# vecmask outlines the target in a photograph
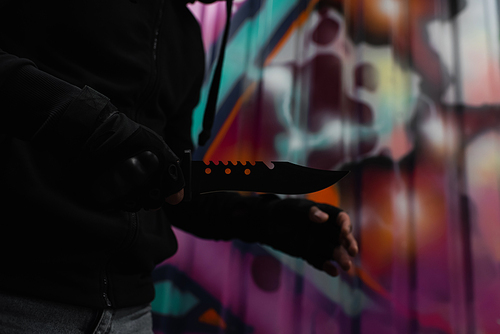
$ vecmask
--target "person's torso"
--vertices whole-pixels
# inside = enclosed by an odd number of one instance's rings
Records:
[[[184,138],[189,137],[189,117],[180,117],[178,113],[187,112],[182,106],[196,104],[196,101],[186,101],[200,88],[204,70],[203,49],[199,26],[185,5],[175,0],[95,0],[61,1],[11,0],[0,12],[0,48],[9,53],[32,60],[40,69],[80,87],[87,85],[108,96],[114,105],[131,118],[151,128],[162,135],[170,128],[182,129]],[[65,164],[52,153],[34,150],[29,144],[11,137],[1,143],[4,162],[0,168],[0,183],[9,196],[0,206],[10,218],[2,219],[3,231],[0,237],[1,262],[7,267],[18,270],[18,276],[6,271],[2,281],[16,290],[69,302],[105,307],[108,298],[116,306],[128,306],[149,301],[153,293],[149,273],[159,261],[173,254],[177,248],[175,237],[161,213],[127,214],[123,212],[100,213],[80,204],[75,198],[71,183],[61,179]],[[25,251],[26,257],[16,254],[9,259],[9,249]]]

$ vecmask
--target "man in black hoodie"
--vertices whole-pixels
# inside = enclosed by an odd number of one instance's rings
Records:
[[[222,240],[240,239],[247,242],[259,242],[304,259],[317,268],[334,276],[338,274],[334,261],[345,271],[351,267],[350,257],[358,254],[348,215],[331,206],[300,199],[282,199],[269,195],[245,197],[234,193],[215,193],[198,197],[189,202],[182,201],[184,182],[177,157],[186,149],[193,149],[190,132],[192,112],[198,101],[204,74],[204,53],[199,26],[183,0],[86,0],[68,1],[0,0],[0,145],[1,149],[0,186],[4,193],[0,206],[4,213],[0,240],[0,333],[81,333],[107,331],[114,333],[151,333],[149,305],[155,295],[151,274],[156,265],[176,252],[177,244],[171,225],[203,238]]]

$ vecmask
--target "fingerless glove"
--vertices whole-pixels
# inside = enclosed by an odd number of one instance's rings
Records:
[[[316,268],[322,270],[324,262],[331,259],[335,248],[340,245],[340,234],[341,230],[337,223],[337,216],[342,210],[326,204],[319,204],[305,199],[295,198],[289,198],[285,199],[279,199],[269,203],[269,218],[267,224],[264,225],[260,242],[293,256],[302,258]],[[329,220],[324,223],[316,223],[309,220],[309,213],[312,206],[316,206],[329,215]]]

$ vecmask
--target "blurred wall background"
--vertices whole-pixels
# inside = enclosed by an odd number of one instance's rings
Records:
[[[387,333],[500,333],[500,83],[499,2],[492,0],[235,0],[232,22],[213,137],[207,145],[197,148],[194,158],[219,161],[254,160],[285,160],[317,168],[351,170],[350,174],[337,185],[308,197],[339,206],[351,214],[361,253],[355,260],[355,269],[337,278],[329,277],[302,262],[258,245],[200,240],[176,230],[181,245],[178,254],[160,266],[155,273],[157,296],[153,306],[156,333],[254,333],[258,334]],[[207,5],[196,4],[190,7],[202,26],[209,70],[215,61],[225,18],[225,3]],[[209,79],[193,124],[193,138],[200,130]]]

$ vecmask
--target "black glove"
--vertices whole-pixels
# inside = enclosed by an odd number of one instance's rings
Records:
[[[130,211],[137,211],[141,208],[149,209],[160,207],[168,196],[176,193],[184,187],[184,180],[180,167],[178,158],[157,134],[120,113],[107,97],[85,85],[76,97],[72,99],[68,106],[54,110],[47,117],[32,139],[32,144],[39,149],[54,152],[66,166],[61,177],[65,187],[69,186],[78,198],[103,208],[118,208]]]
[[[340,245],[340,239],[341,229],[337,222],[337,216],[342,210],[326,204],[319,204],[305,199],[290,198],[286,199],[273,201],[270,205],[270,209],[269,214],[270,220],[264,227],[263,238],[259,238],[261,242],[295,257],[300,257],[316,268],[322,271],[324,262],[332,259],[334,249]],[[324,223],[317,223],[310,221],[309,216],[310,208],[316,206],[321,210],[325,212],[329,215],[329,220]]]
[[[133,212],[142,209],[152,209],[159,208],[164,202],[165,198],[180,191],[184,186],[184,180],[179,159],[158,135],[144,126],[138,124],[119,112],[113,112],[96,129],[83,146],[83,154],[79,159],[80,167],[88,178],[92,196],[101,208],[116,208]]]

